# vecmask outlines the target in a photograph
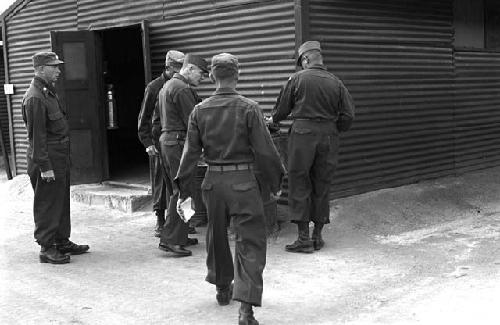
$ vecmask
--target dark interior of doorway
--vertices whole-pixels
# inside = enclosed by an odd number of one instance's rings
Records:
[[[137,119],[144,92],[145,78],[144,72],[141,27],[138,25],[123,28],[119,28],[102,31],[103,49],[103,59],[104,81],[107,91],[108,85],[112,85],[116,108],[116,129],[107,128],[107,139],[109,176],[111,181],[140,184],[149,182],[149,167],[147,155],[137,136]]]

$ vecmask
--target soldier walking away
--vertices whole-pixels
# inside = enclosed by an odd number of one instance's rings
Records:
[[[35,227],[34,236],[41,248],[38,260],[43,263],[62,264],[70,262],[70,254],[75,255],[85,253],[89,250],[89,245],[78,245],[69,240],[71,230],[70,215],[70,168],[69,131],[65,108],[60,103],[55,90],[55,84],[61,72],[59,66],[63,61],[59,60],[56,54],[52,52],[38,52],[33,57],[34,77],[22,101],[22,115],[27,129],[29,146],[27,152],[28,173],[34,192],[33,210]]]
[[[269,182],[272,192],[279,196],[282,177],[285,172],[264,121],[264,118],[257,103],[238,94],[235,89],[237,84],[239,64],[236,57],[226,52],[212,57],[211,77],[216,85],[216,91],[212,96],[196,106],[190,116],[186,144],[175,183],[179,186],[180,194],[178,211],[182,213],[180,205],[191,193],[195,167],[202,151],[208,166],[207,171],[201,187],[203,200],[207,208],[208,220],[206,240],[208,273],[205,280],[216,285],[216,299],[220,305],[228,305],[231,298],[241,302],[239,313],[239,324],[258,324],[253,315],[252,306],[261,306],[263,286],[262,274],[266,263],[266,234],[263,203],[253,169],[263,170],[265,180]],[[234,267],[228,240],[227,229],[231,219],[236,233]]]
[[[160,142],[162,162],[166,169],[167,174],[171,180],[177,174],[186,136],[189,115],[200,99],[194,89],[208,73],[208,64],[202,57],[191,54],[186,54],[181,71],[177,73],[168,81],[164,85],[159,94],[158,104],[160,116],[161,130]],[[198,243],[197,238],[188,238],[189,225],[181,219],[176,210],[178,193],[171,193],[169,200],[165,225],[161,233],[159,248],[178,257],[189,256],[193,253],[184,246],[193,245]]]
[[[322,229],[325,224],[329,223],[329,191],[338,160],[339,134],[348,130],[354,117],[354,104],[351,96],[341,80],[327,70],[323,63],[320,44],[316,41],[308,41],[300,46],[298,52],[297,65],[301,65],[303,70],[292,75],[287,82],[281,92],[272,113],[271,122],[279,122],[289,116],[293,121],[290,131],[288,142],[289,201],[290,215],[290,220],[298,225],[298,239],[293,243],[285,247],[287,251],[293,252],[310,253],[323,247]],[[309,221],[314,222],[314,227],[311,240],[309,229]]]
[[[160,90],[167,81],[171,79],[174,74],[180,72],[184,58],[184,53],[175,50],[171,50],[167,52],[165,60],[165,69],[160,76],[152,81],[146,86],[140,112],[138,118],[138,135],[139,139],[144,146],[152,164],[150,164],[152,175],[153,210],[156,217],[155,236],[159,238],[165,223],[165,211],[167,207],[167,197],[169,198],[172,192],[171,181],[166,174],[163,166],[161,162],[160,151],[159,138],[161,134],[161,127],[160,118],[158,110],[158,94]]]

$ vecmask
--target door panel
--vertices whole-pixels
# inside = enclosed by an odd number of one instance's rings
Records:
[[[99,65],[101,55],[98,35],[91,31],[53,31],[51,34],[52,48],[64,62],[61,75],[56,87],[62,103],[66,107],[69,121],[71,150],[71,180],[73,184],[98,182],[102,181],[105,173],[104,162],[105,152],[104,139],[105,133],[103,117],[102,98],[100,64]]]

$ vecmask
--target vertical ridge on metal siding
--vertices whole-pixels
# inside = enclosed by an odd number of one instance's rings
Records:
[[[381,1],[346,1],[336,0],[330,1],[310,0],[310,39],[321,40],[326,64],[331,71],[342,79],[352,94],[356,107],[356,119],[352,130],[342,136],[339,164],[332,188],[333,196],[338,197],[386,187],[402,185],[427,178],[451,174],[454,168],[453,139],[453,65],[451,44],[452,34],[452,9],[450,1]]]
[[[0,124],[2,132],[2,136],[5,144],[7,153],[10,153],[10,148],[9,121],[8,114],[7,99],[4,90],[4,88],[0,86]],[[5,69],[3,63],[0,67],[0,80],[5,83]],[[0,45],[0,62],[4,63],[3,62],[3,51]]]
[[[148,20],[161,19],[164,12],[164,0],[136,0],[132,1],[114,0],[78,0],[78,29],[86,29],[97,24],[101,25],[111,24],[118,25],[124,22],[130,23],[139,22],[143,20]]]
[[[462,172],[496,166],[500,163],[500,53],[476,52],[459,51],[455,53],[456,89],[456,109],[455,113],[456,127],[455,131],[456,165],[457,170]]]
[[[238,85],[238,91],[243,95],[257,101],[264,110],[271,110],[282,85],[289,75],[295,71],[293,58],[294,54],[295,35],[294,16],[294,3],[287,1],[268,1],[264,2],[244,4],[169,17],[162,21],[151,22],[150,37],[153,75],[158,75],[163,68],[165,52],[172,48],[188,53],[194,53],[202,55],[208,60],[215,54],[222,52],[229,52],[238,56],[241,68],[241,73]],[[208,97],[214,89],[213,83],[206,81],[199,86],[199,94],[204,98]],[[192,2],[186,1],[186,5]]]
[[[36,51],[51,50],[49,30],[76,30],[76,15],[77,9],[75,0],[62,0],[57,2],[46,0],[32,0],[24,7],[13,15],[6,18],[6,37],[10,82],[15,86],[15,94],[11,96],[13,127],[16,167],[17,173],[25,173],[27,168],[26,161],[27,140],[26,130],[22,119],[21,108],[22,97],[27,89],[33,76],[33,70],[31,57]]]

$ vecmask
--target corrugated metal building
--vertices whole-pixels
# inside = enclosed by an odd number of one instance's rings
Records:
[[[35,51],[54,48],[63,56],[78,53],[79,34],[92,32],[95,61],[88,77],[98,78],[97,88],[90,91],[98,98],[92,102],[99,128],[105,128],[105,88],[111,81],[115,84],[120,131],[83,132],[85,123],[73,122],[74,133],[90,146],[101,147],[89,163],[102,170],[80,181],[99,181],[113,176],[114,167],[122,158],[120,152],[136,152],[146,160],[136,138],[135,125],[144,83],[161,72],[166,49],[175,49],[209,56],[224,51],[238,55],[243,66],[239,89],[241,93],[259,102],[266,112],[271,110],[280,88],[294,69],[294,51],[303,40],[321,40],[328,69],[341,77],[351,91],[357,107],[357,119],[352,130],[343,136],[339,169],[332,188],[332,196],[338,197],[496,165],[500,162],[499,112],[500,96],[500,27],[495,24],[499,20],[500,4],[490,0],[254,0],[186,0],[182,1],[160,0],[121,1],[117,0],[64,0],[56,2],[45,0],[19,0],[3,16],[6,63],[6,81],[15,85],[15,95],[9,96],[11,141],[16,174],[26,172],[26,135],[20,112],[21,99],[32,77],[31,56]],[[70,111],[79,103],[66,90],[65,98]],[[207,82],[200,87],[200,95],[206,98],[214,88]],[[117,79],[138,79],[134,85],[121,85]],[[75,62],[74,74],[82,73]]]

